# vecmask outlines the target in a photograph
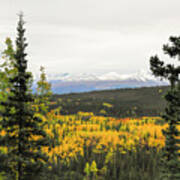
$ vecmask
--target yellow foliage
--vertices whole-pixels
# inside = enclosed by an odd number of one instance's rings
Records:
[[[162,120],[158,117],[144,117],[137,119],[123,118],[125,119],[118,119],[110,117],[96,116],[92,113],[88,113],[80,112],[76,115],[68,115],[64,116],[59,114],[55,111],[51,111],[44,118],[37,114],[43,121],[45,130],[49,136],[53,139],[56,145],[49,148],[44,146],[43,151],[49,154],[50,158],[54,161],[56,161],[58,156],[62,161],[70,162],[72,158],[76,158],[79,156],[84,156],[84,150],[88,151],[90,149],[95,153],[100,153],[105,152],[109,153],[109,157],[112,156],[114,151],[118,150],[122,153],[126,153],[129,149],[135,151],[135,147],[138,145],[144,146],[155,147],[159,150],[163,147],[165,143],[165,139],[162,133],[162,129],[167,129],[167,124],[162,124],[162,125],[155,123]],[[1,130],[0,134],[4,136],[6,132],[2,131]],[[33,139],[39,139],[38,135],[37,137],[33,137]]]

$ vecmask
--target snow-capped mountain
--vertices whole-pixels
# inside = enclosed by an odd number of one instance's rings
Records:
[[[131,88],[147,86],[154,86],[167,85],[167,82],[164,81],[160,81],[160,79],[155,78],[151,73],[143,70],[139,71],[140,72],[129,74],[122,74],[115,72],[111,72],[103,74],[99,74],[91,73],[93,74],[83,73],[75,74],[63,73],[48,75],[48,78],[52,85],[52,89],[54,93],[63,93],[80,92],[84,92],[98,90],[110,89],[127,88]]]
[[[53,80],[70,81],[121,81],[130,80],[145,81],[150,80],[157,81],[157,79],[149,72],[142,70],[136,73],[128,74],[120,74],[116,72],[111,72],[103,74],[98,75],[98,74],[91,73],[91,74],[86,73],[72,74],[67,73],[53,74],[54,75],[50,74],[49,73],[48,78],[49,80]]]

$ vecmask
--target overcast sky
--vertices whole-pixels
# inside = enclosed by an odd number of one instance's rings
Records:
[[[169,35],[180,35],[180,0],[0,0],[0,48],[2,51],[5,38],[10,36],[13,40],[16,35],[17,13],[22,10],[25,15],[28,42],[29,44],[27,51],[29,55],[28,59],[31,70],[37,72],[39,67],[43,65],[48,73],[62,73],[66,72],[73,73],[94,73],[117,72],[121,74],[135,72],[141,69],[149,70],[149,56],[159,53],[163,58],[161,49],[163,44],[168,42]]]

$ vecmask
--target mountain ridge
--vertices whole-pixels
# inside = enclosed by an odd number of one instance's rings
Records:
[[[101,74],[89,73],[83,73],[73,74],[67,73],[49,74],[47,75],[48,79],[48,80],[51,84],[53,93],[60,94],[74,93],[83,92],[87,92],[103,90],[119,89],[126,88],[136,88],[140,87],[159,86],[168,85],[167,81],[161,81],[160,79],[156,78],[149,72],[143,70],[137,71],[139,72],[128,74],[120,74],[116,72],[110,72]],[[36,81],[38,80],[37,78]]]
[[[87,92],[101,90],[119,89],[124,88],[135,88],[139,87],[160,86],[167,85],[169,84],[165,81],[161,81],[160,79],[156,78],[149,72],[147,72],[142,70],[138,72],[130,74],[120,74],[116,72],[111,72],[103,74],[98,75],[94,73],[89,74],[87,73],[71,74],[67,73],[57,74],[49,76],[48,77],[49,81],[51,84],[53,93],[62,94],[83,92]]]
[[[99,74],[93,73],[78,73],[76,74],[64,73],[48,74],[48,78],[50,81],[53,80],[70,81],[102,81],[113,80],[117,80],[121,81],[124,80],[135,79],[140,81],[151,80],[157,80],[150,72],[143,70],[141,70],[135,73],[123,74],[122,74],[115,72],[111,72]]]

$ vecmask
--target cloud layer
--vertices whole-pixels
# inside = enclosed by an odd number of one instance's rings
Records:
[[[29,1],[19,0],[1,0],[0,13],[0,48],[2,51],[5,37],[10,36],[13,40],[16,34],[15,30],[16,26],[17,18],[16,14],[22,10],[25,14],[27,33],[29,45],[28,50],[30,67],[33,72],[37,72],[40,65],[45,66],[48,73],[71,72],[75,73],[84,72],[105,72],[114,71],[120,73],[129,73],[134,72],[140,69],[149,69],[149,57],[157,53],[163,57],[161,51],[162,44],[167,43],[169,35],[179,35],[180,29],[179,19],[180,15],[179,6],[180,8],[180,0],[169,1],[159,0],[143,1],[145,0],[111,0],[113,1],[105,0],[54,0],[33,0]]]

